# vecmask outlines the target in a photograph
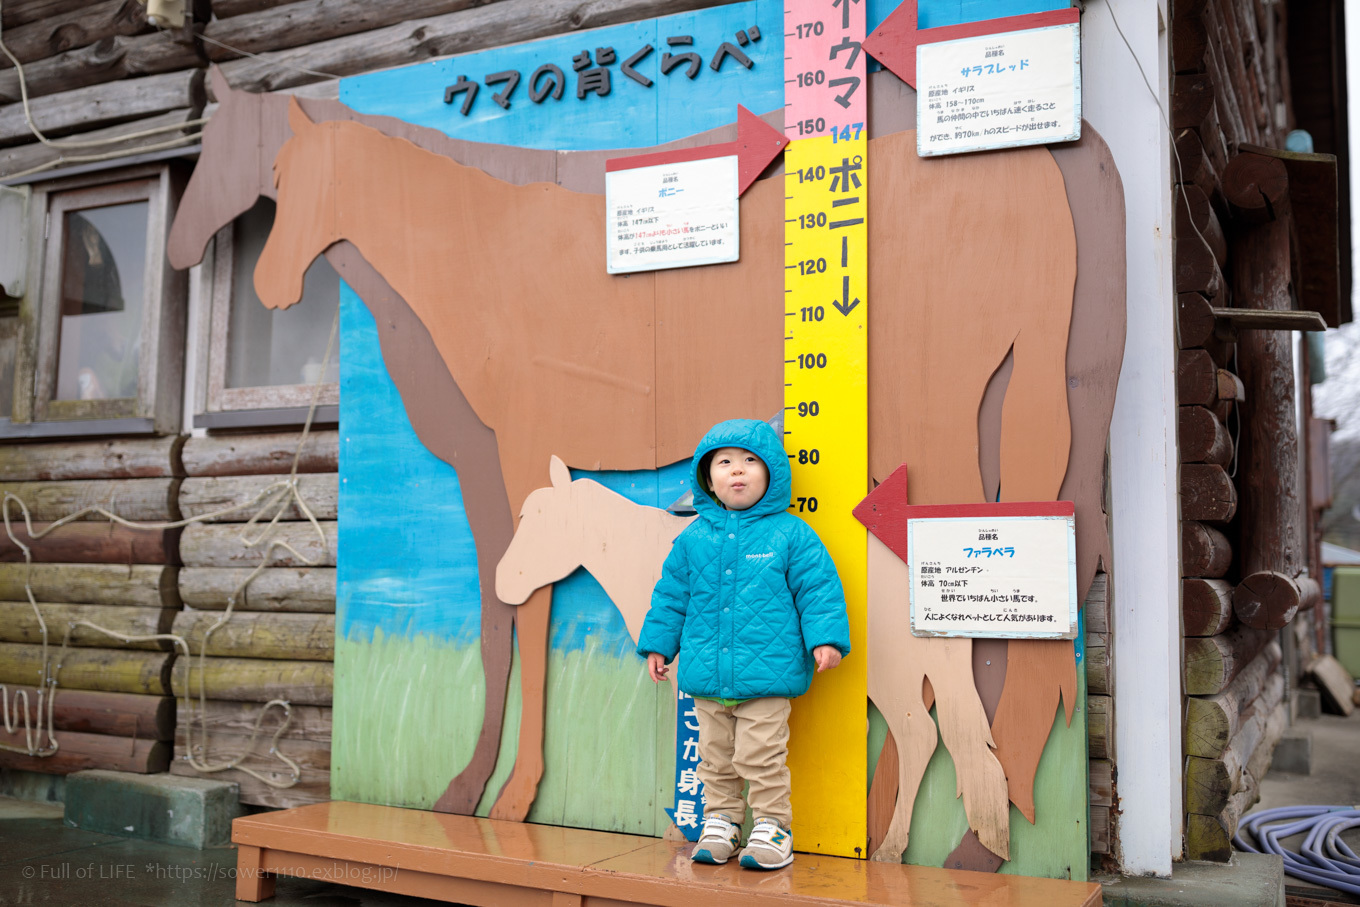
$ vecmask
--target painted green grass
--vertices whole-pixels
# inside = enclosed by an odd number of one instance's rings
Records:
[[[1089,873],[1087,728],[1085,711],[1086,693],[1084,671],[1078,671],[1078,708],[1069,727],[1060,704],[1036,774],[1035,783],[1036,822],[1032,826],[1016,807],[1010,807],[1010,860],[1000,868],[1003,873],[1086,881]],[[914,808],[908,847],[902,862],[918,865],[943,866],[945,858],[956,847],[968,827],[961,798],[957,797],[956,776],[952,761],[942,740],[928,764]],[[885,720],[870,704],[869,769],[870,783],[887,730]]]
[[[438,642],[427,636],[388,638],[378,632],[372,642],[337,639],[335,697],[345,707],[336,710],[332,757],[332,795],[338,799],[429,809],[469,759],[481,724],[485,687],[478,644],[456,646]],[[549,824],[660,835],[669,821],[661,809],[672,805],[674,710],[670,685],[653,685],[640,658],[615,658],[589,641],[582,650],[549,653],[544,752],[546,769],[528,820]],[[520,673],[517,655],[513,663],[499,759],[476,814],[485,816],[513,766],[520,716]]]

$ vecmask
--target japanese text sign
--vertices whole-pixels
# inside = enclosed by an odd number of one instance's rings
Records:
[[[700,835],[704,801],[703,785],[697,774],[700,757],[698,751],[698,726],[693,697],[682,691],[678,691],[676,713],[675,791],[674,808],[665,810],[688,841],[697,841]]]
[[[606,172],[606,212],[607,272],[624,273],[703,265],[739,260],[738,199],[738,159],[736,154]]]
[[[1003,508],[1011,514],[998,516],[995,504],[912,509],[919,513],[935,510],[943,515],[907,519],[912,635],[1017,638],[1075,638],[1077,623],[1074,510],[1068,501],[1035,506],[1033,515],[1015,515],[1016,504]]]
[[[1080,25],[1072,23],[921,44],[917,49],[918,124],[918,155],[929,156],[1077,140],[1080,136]]]

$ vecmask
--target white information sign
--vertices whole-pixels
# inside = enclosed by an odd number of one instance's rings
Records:
[[[930,156],[1078,140],[1081,120],[1080,47],[1079,24],[1073,23],[919,45],[917,52],[918,108],[918,155]]]
[[[608,273],[624,273],[731,262],[739,259],[738,198],[738,157],[732,155],[606,172],[607,264]]]
[[[910,615],[913,635],[1020,638],[1075,638],[1077,627],[1074,520],[1073,516],[971,517],[914,519],[908,520],[908,549],[910,553]]]

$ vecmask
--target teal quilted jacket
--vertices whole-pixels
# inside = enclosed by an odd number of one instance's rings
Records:
[[[639,638],[638,653],[659,653],[669,660],[681,653],[678,682],[684,692],[707,698],[746,699],[769,696],[796,697],[806,692],[816,667],[810,652],[823,643],[834,646],[844,655],[851,651],[844,593],[834,563],[815,532],[801,519],[789,512],[792,476],[780,438],[766,422],[733,419],[717,425],[707,433],[695,451],[692,476],[697,519],[680,534],[666,560]],[[765,497],[747,511],[728,511],[713,497],[697,472],[706,453],[722,447],[737,447],[752,451],[766,463],[771,478]]]

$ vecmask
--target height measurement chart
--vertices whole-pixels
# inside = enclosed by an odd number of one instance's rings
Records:
[[[814,528],[836,562],[849,607],[852,653],[839,668],[816,676],[810,694],[795,701],[791,722],[790,765],[792,770],[795,837],[798,848],[845,856],[866,856],[866,760],[863,728],[866,719],[867,543],[864,528],[851,513],[867,491],[867,101],[864,0],[787,0],[785,16],[785,136],[792,141],[785,151],[785,445],[793,472],[793,511]]]

